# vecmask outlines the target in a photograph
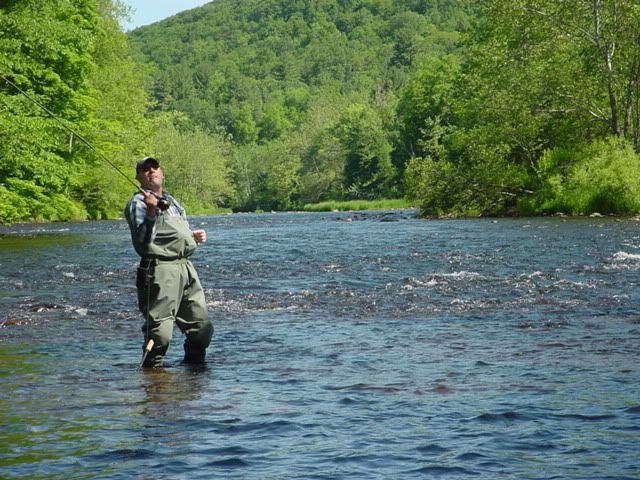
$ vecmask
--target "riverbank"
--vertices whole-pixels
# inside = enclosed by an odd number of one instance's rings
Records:
[[[311,204],[305,204],[302,209],[304,212],[320,212],[343,211],[356,211],[379,210],[387,210],[411,208],[415,206],[406,199],[380,199],[378,200],[361,200],[339,201],[328,201]]]

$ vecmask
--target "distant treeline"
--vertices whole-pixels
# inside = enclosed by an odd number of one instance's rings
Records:
[[[149,154],[158,157],[167,171],[167,187],[194,212],[228,208],[239,211],[297,209],[316,202],[405,198],[427,215],[464,215],[628,213],[640,212],[640,38],[640,9],[635,0],[604,2],[528,0],[474,2],[470,0],[218,0],[125,35],[119,24],[129,11],[119,0],[0,1],[0,73],[56,114],[132,178],[135,159]],[[118,217],[134,187],[66,128],[0,78],[0,222]]]

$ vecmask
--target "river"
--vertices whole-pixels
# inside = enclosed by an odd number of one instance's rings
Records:
[[[124,221],[2,226],[0,235],[0,477],[4,479],[376,479],[640,479],[640,222],[633,219],[583,218],[420,220],[408,209],[393,212],[244,214],[192,217],[192,227],[207,229],[210,238],[192,257],[205,288],[209,312],[216,329],[206,368],[190,368],[181,364],[182,336],[176,331],[164,370],[139,370],[141,335],[134,285],[136,260]]]

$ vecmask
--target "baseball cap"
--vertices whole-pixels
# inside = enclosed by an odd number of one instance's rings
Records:
[[[142,169],[146,169],[150,167],[158,168],[160,165],[157,159],[156,159],[152,157],[144,157],[143,159],[138,161],[136,165],[136,174],[138,174]]]

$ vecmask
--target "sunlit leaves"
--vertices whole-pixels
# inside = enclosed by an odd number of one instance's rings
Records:
[[[335,128],[336,136],[341,143],[345,153],[345,185],[352,198],[375,198],[388,192],[395,173],[391,160],[391,153],[392,147],[385,134],[380,117],[373,110],[362,104],[353,104],[343,114]]]
[[[101,154],[122,166],[130,162],[125,153],[144,146],[145,114],[148,103],[143,81],[144,69],[128,59],[126,38],[118,24],[118,15],[126,13],[126,8],[116,0],[56,0],[48,1],[22,0],[18,2],[5,2],[0,10],[0,71],[27,95],[4,82],[0,88],[0,133],[4,141],[0,144],[0,183],[4,197],[14,199],[10,209],[5,201],[0,204],[1,221],[32,220],[60,220],[90,217],[97,218],[118,215],[132,187],[100,159]],[[38,102],[58,118],[53,118],[35,102]]]

